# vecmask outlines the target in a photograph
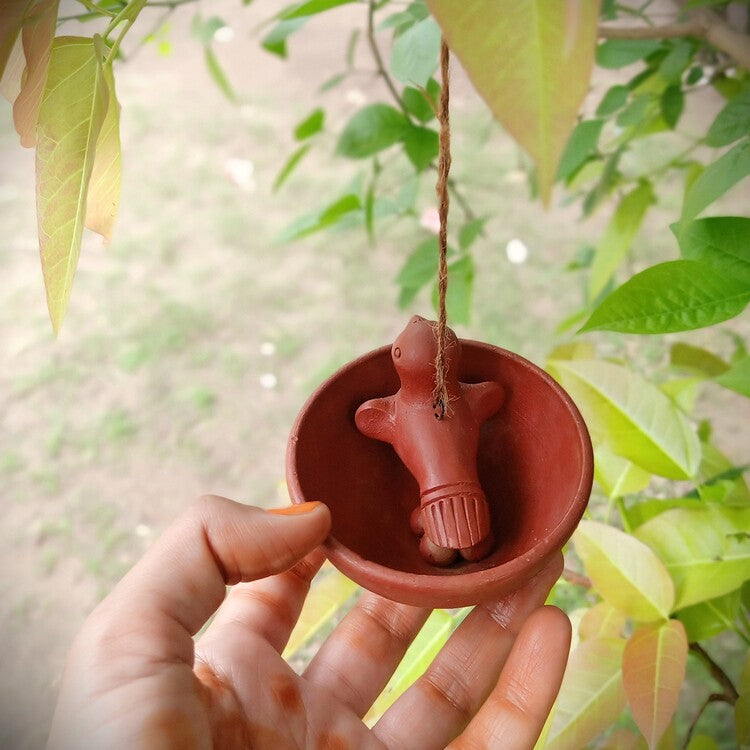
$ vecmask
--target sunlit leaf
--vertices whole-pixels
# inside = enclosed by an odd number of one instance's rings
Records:
[[[103,71],[91,38],[57,37],[53,44],[44,97],[39,111],[38,134],[36,157],[37,185],[37,204],[40,246],[49,312],[54,330],[58,331],[66,310],[80,251],[89,181],[93,168],[96,142],[106,114],[108,93]]]
[[[419,244],[410,254],[400,270],[396,278],[396,283],[402,289],[399,305],[403,308],[409,305],[421,288],[433,280],[436,276],[438,264],[438,242],[436,237],[430,237]]]
[[[502,125],[531,156],[536,164],[538,188],[543,200],[548,202],[562,152],[575,124],[581,104],[588,91],[596,41],[599,3],[592,0],[559,0],[553,3],[536,0],[520,3],[498,3],[494,0],[473,0],[469,2],[450,0],[426,0],[442,29],[450,48],[461,62],[473,84]]]
[[[301,17],[292,19],[279,21],[264,38],[260,45],[269,52],[283,58],[287,58],[287,40],[290,35],[301,28],[307,21],[307,17]]]
[[[594,300],[603,290],[626,255],[649,207],[654,201],[653,189],[649,182],[643,182],[622,198],[613,215],[596,250],[590,273],[588,291],[588,300]]]
[[[276,191],[281,187],[307,153],[311,147],[311,144],[307,143],[295,150],[285,163],[279,172],[273,184],[273,190]]]
[[[426,88],[422,89],[409,86],[405,87],[402,94],[402,98],[403,104],[406,110],[419,121],[425,123],[435,118],[435,109],[437,106],[440,94],[440,85],[431,77],[427,84]]]
[[[746,135],[750,135],[750,90],[746,89],[737,96],[729,101],[719,113],[710,127],[705,138],[705,143],[710,146],[715,147],[725,146]]]
[[[114,223],[118,212],[121,180],[121,154],[119,124],[119,104],[116,97],[114,77],[111,65],[105,65],[103,70],[108,91],[108,102],[106,115],[96,142],[94,163],[89,184],[86,209],[86,227],[102,235],[107,241],[111,240]]]
[[[602,446],[597,446],[595,450],[595,478],[609,498],[616,498],[639,492],[647,486],[651,479],[651,474],[628,460],[611,452]]]
[[[699,507],[697,499],[683,498],[647,498],[638,500],[627,508],[625,513],[632,532],[647,521],[662,513],[675,508],[692,508]]]
[[[750,175],[750,140],[743,140],[706,168],[689,186],[686,191],[683,203],[681,222],[687,221],[695,217],[742,179]]]
[[[737,534],[750,528],[750,508],[727,508],[711,503],[701,508],[669,510],[646,522],[634,532],[639,539],[649,545],[659,556],[666,566],[674,582],[676,591],[675,610],[712,599],[735,590],[750,577],[750,544],[745,540],[738,538]]]
[[[37,126],[42,100],[45,93],[53,39],[55,33],[58,8],[58,0],[37,0],[24,22],[22,37],[26,67],[21,90],[14,103],[13,110],[14,125],[20,136],[21,144],[26,147],[33,147],[37,141]]]
[[[685,259],[704,262],[734,277],[750,284],[750,218],[734,216],[723,216],[706,218],[680,224],[672,224],[671,228],[679,242],[682,255]]]
[[[317,108],[295,126],[294,133],[295,140],[304,140],[309,138],[321,131],[323,127],[325,119],[325,111],[321,108]]]
[[[690,424],[669,399],[656,386],[624,367],[607,362],[594,360],[556,360],[549,363],[548,368],[575,400],[584,416],[595,443],[604,445],[615,453],[628,459],[649,472],[672,478],[688,478],[694,475],[700,463],[700,443]]]
[[[332,570],[321,579],[314,582],[307,597],[299,618],[293,630],[283,654],[285,659],[290,658],[322,629],[331,619],[348,601],[357,589],[357,585],[342,574],[336,570]]]
[[[304,2],[293,5],[281,14],[282,19],[294,19],[313,15],[324,12],[342,5],[357,1],[358,0],[307,0]]]
[[[620,610],[605,602],[598,602],[583,615],[578,627],[580,639],[584,640],[594,638],[621,638],[626,622],[626,615]]]
[[[728,371],[715,378],[715,382],[746,397],[750,398],[750,356],[746,355],[733,363]]]
[[[580,331],[609,330],[624,333],[653,334],[685,331],[710,326],[736,316],[742,312],[750,299],[750,284],[731,276],[703,262],[688,260],[677,260],[657,264],[635,275],[602,301]]]
[[[732,629],[739,610],[740,602],[740,590],[738,589],[723,596],[681,609],[675,615],[684,624],[689,642],[707,640],[726,630]]]
[[[606,602],[636,620],[646,622],[667,618],[674,602],[674,587],[669,575],[662,562],[643,542],[618,529],[598,522],[582,521],[573,537],[575,548],[595,589]]]
[[[339,139],[336,152],[347,157],[356,159],[368,157],[402,140],[410,128],[410,124],[403,114],[391,106],[379,102],[365,107],[356,112],[347,124]]]
[[[685,675],[688,645],[683,624],[676,620],[670,620],[661,624],[644,626],[635,631],[625,647],[622,666],[624,687],[634,719],[647,741],[650,748],[654,748],[669,724],[676,709],[680,691]]]
[[[369,725],[373,724],[426,669],[441,649],[465,613],[453,616],[444,610],[434,610],[408,649],[396,672],[366,715],[365,720]]]
[[[595,638],[581,641],[570,657],[554,710],[554,717],[546,750],[579,750],[584,747],[602,731],[615,721],[625,706],[626,698],[622,682],[622,656],[625,643],[623,639],[607,638],[609,639]]]

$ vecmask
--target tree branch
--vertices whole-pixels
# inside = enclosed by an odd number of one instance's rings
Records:
[[[598,32],[600,38],[611,39],[658,39],[689,36],[704,36],[704,28],[696,19],[681,23],[676,23],[663,26],[599,26]]]
[[[385,66],[375,37],[374,24],[375,0],[369,0],[367,27],[367,37],[369,46],[375,62],[378,74],[381,77],[388,88],[394,100],[402,111],[408,118],[408,113],[400,96]]]
[[[690,725],[683,744],[683,750],[686,750],[689,744],[698,722],[703,713],[710,704],[716,702],[726,702],[726,697],[720,693],[714,693],[709,695],[699,709]]]
[[[693,653],[704,663],[711,675],[723,689],[722,697],[729,704],[734,705],[739,697],[736,689],[731,680],[721,667],[715,662],[699,643],[694,642],[689,644],[689,650]]]
[[[662,26],[599,26],[599,38],[612,39],[657,39],[690,36],[703,38],[718,50],[724,53],[746,70],[750,70],[750,36],[734,28],[722,17],[709,9],[699,8],[690,11],[688,20]]]

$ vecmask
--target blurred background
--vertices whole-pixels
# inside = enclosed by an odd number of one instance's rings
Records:
[[[418,186],[412,218],[392,221],[369,242],[362,227],[346,228],[280,243],[279,237],[299,216],[334,199],[348,179],[356,180],[358,164],[333,156],[337,133],[363,103],[385,99],[385,91],[363,43],[354,49],[353,70],[337,88],[321,92],[321,85],[343,69],[352,28],[367,10],[357,3],[313,19],[289,43],[286,61],[259,45],[277,4],[259,0],[246,7],[238,0],[208,0],[146,9],[124,43],[124,59],[116,68],[117,95],[122,106],[123,181],[120,211],[111,245],[87,232],[67,317],[56,340],[47,316],[36,234],[33,152],[19,147],[7,102],[0,103],[0,351],[4,357],[0,378],[0,485],[2,496],[0,560],[0,747],[33,748],[43,745],[67,646],[88,612],[185,506],[202,493],[215,493],[262,506],[285,504],[284,459],[286,438],[295,416],[314,386],[344,362],[392,339],[413,312],[433,317],[429,294],[423,292],[407,310],[399,310],[395,277],[411,249],[436,231],[433,173],[427,172]],[[541,364],[556,340],[555,325],[582,305],[582,278],[564,268],[595,242],[608,215],[580,221],[578,208],[561,206],[559,194],[547,213],[530,197],[521,153],[496,125],[456,65],[452,93],[454,176],[464,186],[474,214],[492,217],[474,248],[476,271],[471,323],[456,327],[460,335],[508,347]],[[717,389],[701,408],[711,412],[719,445],[731,456],[748,440],[748,401]],[[293,127],[318,105],[328,111],[321,142],[276,193],[272,185],[294,147]],[[675,254],[666,225],[680,205],[681,187],[676,184],[649,215],[638,242],[649,245],[649,261]],[[214,34],[212,47],[238,100],[230,103],[211,78],[194,31],[196,14],[221,17],[227,25]],[[663,354],[650,339],[639,339],[626,354],[648,361]],[[698,105],[690,117],[711,119],[722,103],[716,94]],[[78,3],[62,0],[60,17],[80,12]],[[57,33],[92,33],[72,21]],[[591,98],[598,101],[609,82],[598,80]],[[750,195],[732,197],[740,206]]]

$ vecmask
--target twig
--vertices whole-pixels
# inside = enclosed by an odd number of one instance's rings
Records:
[[[726,702],[726,697],[722,694],[718,693],[714,693],[709,695],[698,711],[696,715],[691,723],[683,743],[683,750],[686,750],[689,744],[698,722],[703,713],[710,704],[716,702]]]
[[[562,574],[562,579],[572,584],[581,586],[585,588],[592,588],[592,583],[591,578],[565,567]]]
[[[709,671],[711,675],[723,689],[722,698],[731,705],[735,704],[739,696],[737,691],[731,680],[721,667],[715,662],[699,643],[695,642],[689,644],[689,650],[697,656],[702,661]]]
[[[401,98],[384,64],[382,56],[375,37],[374,26],[375,0],[369,0],[367,26],[367,33],[368,43],[375,61],[378,74],[381,77],[388,88],[394,100],[408,119],[409,115]]]
[[[663,26],[599,26],[598,33],[600,38],[611,39],[657,39],[690,36],[704,36],[703,26],[696,19],[681,23],[676,23]]]
[[[715,12],[704,8],[697,8],[690,11],[688,20],[660,26],[641,26],[633,27],[599,26],[599,34],[600,38],[617,39],[657,39],[690,36],[703,38],[718,50],[726,54],[745,70],[750,70],[750,36],[734,28]],[[678,0],[678,4],[682,7],[683,3]]]

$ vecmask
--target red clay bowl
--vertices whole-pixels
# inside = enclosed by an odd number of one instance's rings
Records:
[[[478,456],[478,473],[489,503],[496,546],[485,559],[475,563],[463,562],[448,568],[436,568],[423,561],[409,523],[410,512],[419,503],[418,485],[389,445],[363,436],[355,427],[354,412],[366,400],[396,393],[400,383],[391,360],[391,346],[385,346],[356,359],[336,372],[312,394],[297,418],[290,437],[287,454],[287,481],[293,503],[317,500],[327,503],[332,515],[332,531],[325,544],[328,557],[340,571],[365,588],[398,602],[429,608],[466,606],[501,597],[523,585],[551,559],[571,536],[588,503],[593,477],[593,453],[586,425],[570,397],[548,374],[521,356],[484,343],[463,340],[459,380],[470,383],[494,380],[505,388],[505,400],[500,412],[482,425]]]

